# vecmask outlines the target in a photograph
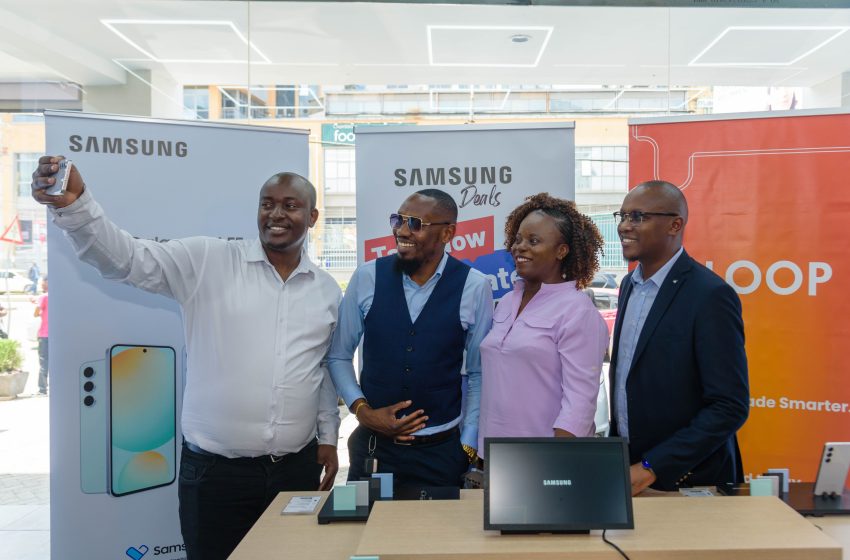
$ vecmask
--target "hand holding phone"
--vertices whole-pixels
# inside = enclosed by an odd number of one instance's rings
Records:
[[[85,187],[81,176],[77,167],[61,156],[42,156],[39,160],[38,165],[32,176],[31,191],[33,197],[37,202],[59,208],[65,207],[74,202],[82,193]]]
[[[73,165],[72,161],[63,158],[58,164],[58,170],[54,175],[55,182],[50,186],[43,189],[44,193],[51,196],[60,196],[65,193]]]

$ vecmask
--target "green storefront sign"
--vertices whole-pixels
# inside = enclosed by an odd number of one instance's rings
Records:
[[[322,144],[339,145],[348,145],[353,146],[355,143],[355,134],[354,130],[355,126],[360,127],[385,126],[390,125],[411,124],[409,123],[351,123],[347,124],[330,123],[326,124],[322,124],[321,131]]]
[[[355,136],[353,124],[322,124],[322,144],[354,145]]]

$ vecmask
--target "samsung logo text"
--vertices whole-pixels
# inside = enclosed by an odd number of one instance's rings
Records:
[[[572,486],[572,481],[569,479],[564,480],[560,479],[543,479],[543,486]]]
[[[70,135],[68,146],[71,152],[101,153],[110,154],[138,155],[164,157],[177,157],[182,158],[188,156],[188,143],[181,141],[112,137]]]
[[[399,168],[394,170],[394,184],[399,187],[410,186],[442,186],[449,185],[456,186],[463,183],[468,185],[479,184],[511,183],[512,177],[512,171],[510,166],[505,165],[497,168],[496,166],[435,168],[415,168],[409,169]]]

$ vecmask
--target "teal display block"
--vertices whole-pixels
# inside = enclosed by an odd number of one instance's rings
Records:
[[[356,486],[338,485],[333,488],[333,509],[336,511],[349,511],[356,510]]]
[[[773,486],[775,482],[769,479],[750,479],[750,496],[773,496]]]
[[[393,477],[392,473],[374,473],[371,477],[380,479],[381,483],[380,497],[383,499],[386,498],[393,498]]]

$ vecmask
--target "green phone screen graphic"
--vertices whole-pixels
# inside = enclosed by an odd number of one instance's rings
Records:
[[[175,479],[176,433],[176,359],[174,350],[169,347],[117,345],[110,349],[110,490],[113,495],[120,496],[170,484]]]

